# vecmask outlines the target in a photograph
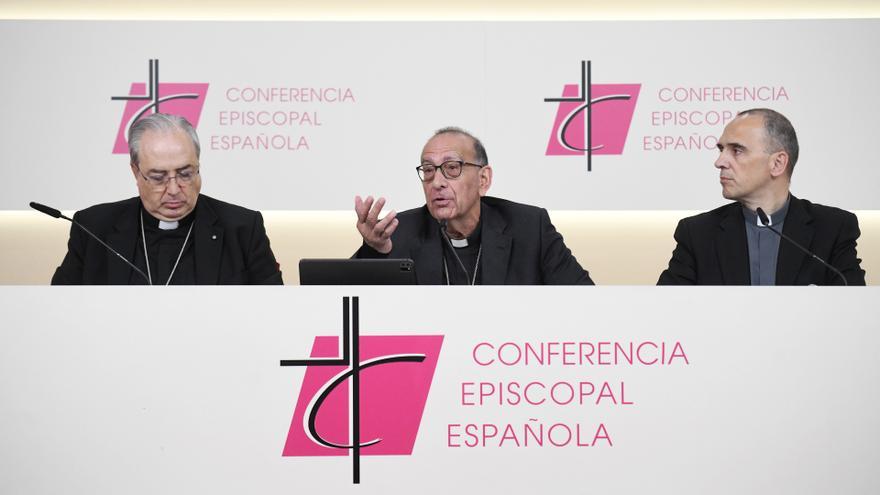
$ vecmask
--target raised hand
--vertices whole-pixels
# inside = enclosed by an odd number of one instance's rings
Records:
[[[357,216],[357,228],[367,245],[382,254],[388,254],[392,249],[391,236],[396,229],[399,223],[393,210],[380,220],[378,217],[386,202],[385,198],[380,197],[376,202],[373,197],[369,196],[365,199],[355,196],[355,209]]]

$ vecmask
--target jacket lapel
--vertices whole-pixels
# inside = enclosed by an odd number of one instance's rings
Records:
[[[734,203],[725,210],[726,215],[719,224],[719,231],[716,237],[716,247],[724,285],[751,285],[748,251],[748,245],[746,237],[744,220],[739,203]]]
[[[501,285],[505,284],[511,250],[512,237],[506,233],[507,223],[495,209],[481,201],[482,243],[482,248],[480,266],[482,273],[481,281],[483,285]]]
[[[192,240],[194,249],[194,258],[196,269],[195,277],[197,285],[216,285],[220,282],[219,278],[224,232],[222,228],[217,225],[218,217],[205,197],[200,196],[197,206]]]
[[[811,224],[813,219],[803,207],[801,201],[791,195],[789,209],[783,227],[783,233],[791,238],[799,244],[809,249],[815,231]],[[776,285],[794,285],[798,274],[807,257],[802,251],[784,239],[780,239],[780,243],[776,274]]]
[[[443,284],[444,280],[442,270],[443,257],[442,244],[443,240],[440,235],[440,225],[428,212],[426,206],[424,216],[426,220],[424,226],[423,236],[421,236],[421,243],[412,247],[410,251],[410,258],[414,260],[418,260],[415,270],[417,284],[422,285],[436,285]]]
[[[108,235],[105,241],[110,246],[128,259],[133,262],[140,237],[140,198],[132,198],[124,206],[117,220],[112,233]],[[137,277],[138,284],[141,278],[132,268],[107,249],[107,284],[112,285],[127,285],[131,282],[133,275]]]

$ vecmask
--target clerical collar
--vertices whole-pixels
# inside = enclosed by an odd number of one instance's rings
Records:
[[[481,222],[478,223],[474,230],[470,236],[462,239],[458,239],[450,238],[450,242],[453,247],[459,249],[467,248],[470,245],[479,245],[480,241],[481,226]]]
[[[192,222],[195,217],[195,209],[178,221],[172,221],[170,222],[159,219],[151,215],[142,205],[143,219],[145,227],[164,231],[173,231],[181,226],[188,227]]]
[[[789,195],[782,207],[768,216],[769,222],[769,226],[776,226],[784,222],[790,203],[790,195]],[[747,223],[753,224],[760,227],[764,227],[756,212],[751,210],[744,205],[742,207],[743,215]]]

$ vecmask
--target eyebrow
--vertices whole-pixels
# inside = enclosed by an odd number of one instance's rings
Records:
[[[460,157],[452,158],[447,157],[442,159],[441,159],[439,163],[435,163],[430,160],[426,158],[421,158],[421,165],[428,165],[439,166],[446,162],[453,161],[467,161]]]
[[[187,165],[177,168],[173,170],[174,172],[178,173],[185,170],[190,168],[194,168],[194,165],[190,164],[187,164]],[[154,173],[159,174],[159,173],[163,174],[167,174],[168,172],[167,170],[151,169],[146,172],[149,173]]]
[[[735,142],[731,142],[726,144],[721,142],[718,142],[716,146],[719,150],[723,150],[725,148],[729,148],[727,147],[738,149],[745,150],[749,149],[747,147],[740,143]]]

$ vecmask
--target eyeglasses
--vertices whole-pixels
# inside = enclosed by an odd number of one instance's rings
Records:
[[[464,166],[474,166],[480,168],[485,166],[458,160],[457,160],[455,161],[447,161],[438,166],[430,164],[425,164],[415,167],[420,178],[424,182],[429,182],[433,180],[437,169],[439,168],[443,176],[447,179],[455,179],[461,176]]]
[[[148,175],[144,175],[138,166],[137,170],[139,174],[152,186],[156,189],[164,189],[172,179],[176,180],[178,187],[183,187],[191,184],[199,174],[199,168],[189,168],[177,171],[175,175],[170,175],[166,173],[151,173]]]

